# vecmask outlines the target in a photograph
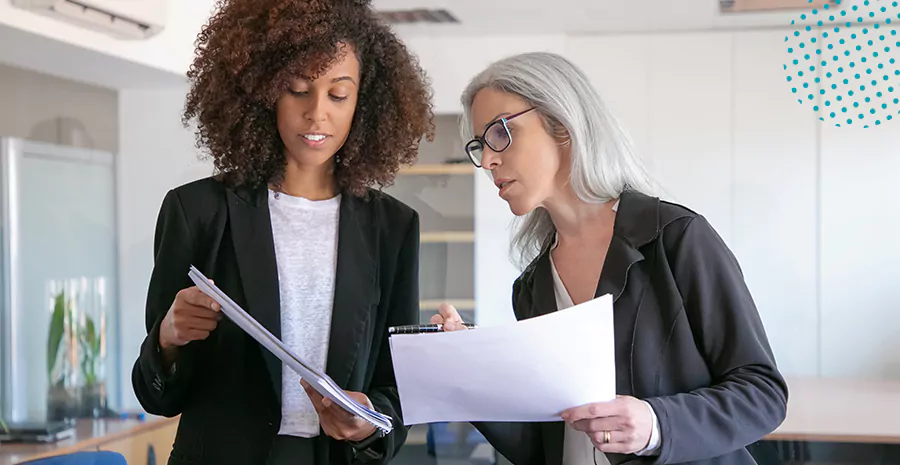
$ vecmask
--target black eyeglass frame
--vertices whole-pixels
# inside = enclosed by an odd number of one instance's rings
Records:
[[[465,150],[468,157],[473,164],[478,168],[482,168],[482,164],[477,160],[473,152],[479,149],[483,151],[485,147],[489,148],[496,153],[504,152],[512,143],[512,137],[507,123],[512,120],[531,111],[536,109],[536,107],[531,107],[525,110],[507,117],[496,120],[487,126],[481,136],[476,136],[465,145]],[[486,134],[496,125],[501,124],[507,135],[507,144],[503,147],[495,147],[485,139]]]

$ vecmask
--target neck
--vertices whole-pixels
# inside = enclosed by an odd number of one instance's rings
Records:
[[[568,188],[559,195],[547,200],[544,205],[550,215],[556,229],[560,242],[589,243],[606,240],[611,236],[615,220],[615,213],[612,209],[615,201],[597,204],[588,203],[578,198],[572,189]]]
[[[333,198],[337,193],[333,159],[321,165],[313,166],[302,165],[292,162],[289,157],[281,187],[281,191],[290,196],[302,197],[309,200],[323,200]]]

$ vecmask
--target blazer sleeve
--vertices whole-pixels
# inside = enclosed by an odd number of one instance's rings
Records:
[[[141,405],[148,413],[170,417],[180,414],[190,385],[197,352],[197,343],[193,342],[179,348],[173,371],[165,369],[162,355],[159,345],[160,325],[179,291],[193,285],[187,274],[194,254],[194,239],[181,201],[175,191],[169,191],[165,197],[156,223],[154,246],[154,265],[149,284],[146,305],[145,323],[148,334],[142,343],[139,356],[133,367],[132,374],[133,389]]]
[[[419,302],[419,243],[420,233],[418,213],[414,211],[398,256],[391,292],[386,307],[388,309],[387,326],[418,324]],[[393,421],[393,431],[382,439],[383,457],[374,463],[388,463],[399,451],[405,442],[408,430],[404,425],[393,366],[387,330],[381,338],[379,352],[370,389],[366,393],[376,410],[391,417]]]
[[[778,370],[760,318],[736,259],[706,219],[699,215],[689,220],[673,251],[667,252],[674,279],[682,295],[683,307],[698,347],[704,357],[712,379],[712,385],[689,392],[647,399],[660,420],[662,442],[656,464],[691,462],[723,455],[744,447],[762,438],[779,426],[785,417],[788,394],[786,383]]]
[[[542,437],[539,424],[514,422],[473,422],[473,426],[482,434],[495,449],[514,465],[540,465],[544,463],[544,455]],[[518,319],[526,318],[520,306],[519,293],[521,289],[521,277],[513,285],[512,305]]]

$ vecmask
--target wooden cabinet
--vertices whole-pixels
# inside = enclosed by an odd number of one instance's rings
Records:
[[[13,465],[39,459],[85,451],[112,451],[124,455],[129,465],[166,465],[174,440],[179,418],[153,418],[143,421],[130,419],[126,420],[81,420],[77,423],[74,437],[51,444],[3,444],[0,448],[0,465]],[[155,460],[150,461],[151,453]]]
[[[162,465],[166,464],[173,445],[177,427],[177,422],[167,422],[158,428],[154,428],[139,432],[133,435],[102,444],[97,448],[100,450],[117,452],[125,456],[128,465]],[[150,461],[151,454],[156,460]]]

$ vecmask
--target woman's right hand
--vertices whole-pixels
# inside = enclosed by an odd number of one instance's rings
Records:
[[[455,307],[446,303],[442,303],[438,309],[439,313],[432,316],[430,320],[431,324],[443,324],[443,331],[455,331],[468,329],[463,323],[463,321]]]
[[[221,318],[220,307],[218,303],[195,286],[179,291],[174,301],[163,320],[160,329],[159,344],[161,349],[165,350],[186,345],[190,341],[206,339],[217,326],[218,322]]]

